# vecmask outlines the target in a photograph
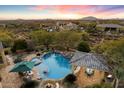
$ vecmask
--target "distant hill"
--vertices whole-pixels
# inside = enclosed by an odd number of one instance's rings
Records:
[[[88,17],[81,18],[81,20],[86,20],[91,21],[89,20],[93,21],[98,20],[97,18],[92,16],[88,16]]]

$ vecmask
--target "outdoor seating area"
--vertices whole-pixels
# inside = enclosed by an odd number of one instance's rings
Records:
[[[37,68],[40,64],[43,64],[43,61],[41,61],[41,58],[45,56],[43,55],[49,54],[49,52],[47,53],[42,53],[42,56],[41,54],[37,56],[37,52],[35,55],[31,56],[31,54],[26,56],[25,55],[24,61],[16,63],[17,64],[13,64],[13,67],[12,65],[10,70],[9,68],[9,73],[12,74],[10,73],[15,73],[19,75],[19,77],[22,81],[23,82],[21,83],[26,82],[30,80],[35,80],[41,83],[39,87],[50,88],[58,88],[63,87],[65,86],[61,83],[56,83],[57,79],[55,81],[55,78],[53,83],[52,79],[47,81],[44,80]],[[83,83],[85,82],[80,79],[82,79],[86,76],[84,75],[80,74],[79,76],[79,72],[80,73],[86,72],[84,73],[87,74],[87,76],[89,76],[94,77],[91,75],[96,75],[93,73],[96,73],[95,69],[99,69],[101,72],[101,70],[109,72],[110,71],[108,67],[104,64],[105,60],[101,59],[97,59],[96,55],[88,53],[76,51],[74,52],[75,51],[67,52],[62,52],[58,51],[60,52],[56,52],[62,54],[64,56],[66,56],[70,54],[71,55],[70,59],[69,64],[73,64],[71,65],[76,67],[72,69],[72,73],[77,76],[77,81],[75,82],[80,82],[79,86],[79,88],[83,81]],[[108,75],[106,80],[107,82],[107,78],[110,82],[111,75]],[[83,67],[89,67],[84,70],[86,71],[81,72]],[[99,76],[99,78],[101,81],[103,76],[104,77],[104,75],[102,76]],[[26,61],[26,60],[28,57],[29,56],[30,61]],[[43,74],[47,75],[45,71],[44,69]],[[92,63],[95,62],[98,61],[97,63]],[[65,79],[63,78],[61,79],[59,80],[61,80]],[[90,59],[91,57],[92,59],[92,60]],[[100,62],[101,61],[103,62]],[[98,67],[99,66],[101,67]],[[48,73],[49,75],[49,72]],[[60,85],[61,84],[61,87]]]
[[[76,66],[76,70],[73,71],[77,77],[77,85],[78,83],[80,87],[83,86],[83,87],[95,84],[98,84],[102,82],[102,78],[103,80],[106,75],[107,72],[108,74],[107,78],[111,78],[112,76],[112,75],[108,73],[112,73],[111,69],[110,68],[108,64],[107,66],[106,60],[102,57],[99,55],[97,55],[93,53],[88,53],[77,51],[74,53],[74,55],[70,61],[71,64],[73,64],[73,66]],[[111,80],[113,81],[112,78]]]

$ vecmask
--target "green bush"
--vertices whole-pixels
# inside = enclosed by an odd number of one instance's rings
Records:
[[[38,82],[34,80],[30,80],[28,81],[27,81],[21,85],[21,88],[37,88],[39,86],[39,82]]]
[[[86,52],[90,52],[90,48],[87,42],[83,41],[79,43],[77,49],[79,51]]]
[[[6,48],[4,49],[5,55],[10,54],[11,54],[11,49],[10,48]]]
[[[22,55],[19,55],[15,58],[14,63],[17,63],[23,61],[22,59]]]
[[[63,81],[63,86],[66,88],[75,88],[79,86],[74,82],[77,80],[77,79],[75,75],[74,74],[70,74],[66,76]]]
[[[14,43],[13,47],[12,48],[12,52],[16,52],[18,50],[24,50],[28,48],[27,42],[26,41],[22,39],[17,39],[19,40],[15,40]]]
[[[13,43],[13,33],[10,31],[8,31],[4,29],[5,30],[0,30],[0,40],[2,43],[4,48],[11,47]]]
[[[71,74],[67,75],[64,79],[64,83],[65,82],[72,84],[77,80],[75,79],[77,79],[75,75]]]

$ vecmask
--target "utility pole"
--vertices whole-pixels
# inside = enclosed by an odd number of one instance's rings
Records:
[[[7,63],[6,57],[4,51],[4,50],[1,40],[0,43],[0,54],[2,57],[3,62],[6,67]]]

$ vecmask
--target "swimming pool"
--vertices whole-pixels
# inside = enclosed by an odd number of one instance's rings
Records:
[[[67,75],[71,73],[72,73],[71,64],[69,64],[69,59],[65,57],[59,53],[48,53],[46,54],[39,59],[43,62],[39,65],[35,67],[38,69],[39,74],[42,79],[59,79],[63,78]]]

